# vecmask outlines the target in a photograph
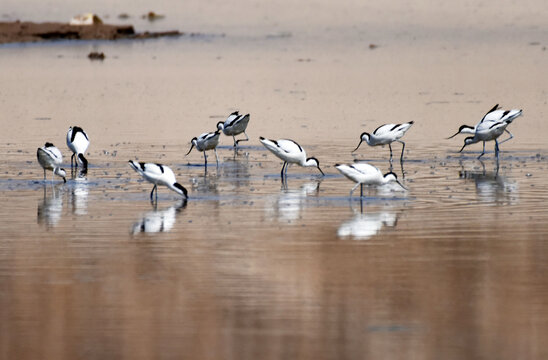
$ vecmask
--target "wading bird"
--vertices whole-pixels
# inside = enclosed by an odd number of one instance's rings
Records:
[[[221,121],[217,123],[217,129],[221,131],[228,136],[232,136],[234,141],[234,147],[237,147],[238,143],[242,141],[248,141],[249,138],[245,131],[247,127],[248,123],[250,119],[250,114],[243,115],[239,115],[238,110],[229,115],[224,122]],[[242,139],[236,140],[234,136],[241,134],[243,132],[247,139]]]
[[[88,137],[84,130],[77,126],[69,127],[67,134],[66,141],[67,145],[72,152],[71,161],[71,169],[73,166],[73,160],[76,168],[78,166],[78,162],[80,162],[85,170],[87,169],[88,163],[87,159],[83,156],[88,147],[90,142]],[[76,156],[76,160],[74,161],[75,156]]]
[[[154,186],[150,194],[151,203],[153,200],[153,195],[156,189],[155,199],[157,203],[157,185],[163,185],[174,191],[188,200],[188,194],[186,189],[181,184],[177,183],[173,171],[167,166],[161,164],[138,162],[129,159],[130,166],[147,181],[155,185]]]
[[[357,183],[350,191],[350,198],[354,190],[359,186],[361,186],[360,197],[363,197],[363,185],[383,185],[392,182],[398,183],[403,189],[408,190],[398,181],[396,173],[390,172],[383,175],[379,169],[372,165],[365,163],[356,162],[352,164],[336,164],[335,167],[347,178]]]
[[[260,137],[260,142],[270,151],[279,158],[284,161],[281,172],[282,181],[287,177],[287,169],[290,164],[297,164],[303,167],[317,167],[323,176],[324,174],[319,165],[319,161],[314,157],[307,158],[304,149],[299,144],[292,140],[287,139],[273,140],[265,139],[264,137]]]
[[[194,146],[199,151],[204,153],[205,166],[207,167],[207,157],[205,151],[210,150],[214,150],[215,155],[217,164],[218,167],[218,158],[216,148],[219,142],[220,132],[218,131],[214,131],[216,132],[204,133],[197,137],[194,137],[191,141],[191,148],[185,156],[189,154]]]
[[[405,146],[405,142],[401,141],[400,138],[403,137],[406,132],[414,123],[414,121],[411,121],[403,124],[386,124],[379,127],[372,133],[363,132],[360,137],[360,142],[354,151],[358,150],[358,149],[364,140],[369,146],[389,145],[390,153],[390,162],[392,162],[392,152],[391,143],[395,141],[402,143],[402,150],[400,158],[400,162],[403,162],[403,157]]]
[[[483,143],[483,150],[477,159],[480,159],[485,153],[485,145],[486,141],[495,141],[495,155],[498,160],[499,154],[499,145],[498,138],[506,131],[506,127],[512,122],[513,118],[509,120],[498,121],[492,120],[484,121],[478,124],[475,129],[474,136],[465,138],[463,147],[458,151],[461,152],[466,146],[482,141]],[[521,109],[518,113],[521,114]],[[509,140],[509,138],[503,141]]]
[[[46,142],[44,146],[37,149],[37,158],[39,163],[44,170],[44,180],[46,180],[46,170],[52,170],[54,174],[63,178],[64,183],[66,183],[66,173],[64,169],[59,166],[62,164],[62,155],[59,149],[52,144],[53,143]],[[53,182],[53,175],[52,180]]]
[[[516,118],[522,115],[522,109],[503,110],[499,109],[499,104],[496,104],[493,108],[488,111],[481,120],[476,126],[463,125],[459,128],[458,132],[451,136],[446,139],[450,139],[454,137],[459,134],[470,134],[474,135],[478,126],[484,122],[505,122],[510,123]],[[509,140],[513,138],[513,136],[507,129],[503,130],[509,134],[509,138],[504,140],[499,143],[500,144]]]

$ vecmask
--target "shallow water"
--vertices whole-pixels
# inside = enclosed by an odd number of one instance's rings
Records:
[[[403,351],[431,358],[442,352],[450,358],[511,358],[523,354],[534,359],[545,352],[536,347],[548,321],[544,275],[546,270],[548,207],[543,199],[547,189],[542,177],[547,163],[545,155],[526,151],[502,152],[498,172],[491,152],[483,164],[475,159],[476,153],[458,154],[450,152],[432,159],[430,149],[408,152],[404,163],[406,192],[395,186],[366,190],[364,200],[348,199],[351,182],[334,172],[336,145],[310,146],[310,151],[325,162],[323,179],[316,170],[290,167],[286,190],[279,180],[280,162],[258,146],[245,146],[236,154],[227,146],[219,150],[221,165],[204,168],[197,153],[190,165],[169,157],[179,181],[189,187],[190,199],[187,203],[165,188],[160,188],[158,206],[152,206],[148,198],[151,185],[141,182],[125,161],[100,162],[98,155],[86,178],[71,180],[65,185],[41,180],[41,169],[15,162],[8,165],[7,172],[23,171],[16,179],[4,178],[0,183],[2,229],[1,263],[4,357],[30,358],[43,353],[49,358],[100,357],[149,358],[161,353],[171,358],[183,353],[196,358],[254,358],[266,352],[271,358],[304,357],[334,358],[384,354],[397,359]],[[388,169],[388,161],[371,159],[375,165]]]
[[[206,5],[199,1],[166,10],[172,3],[163,0],[155,11],[169,15],[163,22],[148,23],[136,19],[149,8],[97,3],[99,13],[111,16],[128,11],[141,30],[178,29],[199,32],[198,36],[140,42],[95,42],[0,46],[2,77],[0,124],[0,202],[0,359],[190,358],[195,359],[340,359],[369,358],[398,359],[538,359],[547,357],[548,315],[548,203],[548,165],[546,87],[544,3],[533,17],[520,5],[432,4],[423,0],[412,6],[346,1],[342,7],[324,1],[283,4],[275,17],[269,5],[247,2]],[[353,154],[361,133],[384,123],[416,121],[407,134],[404,167],[399,165],[400,144],[395,144],[393,170],[409,190],[394,185],[366,189],[364,199],[348,196],[353,184],[336,171],[334,164],[359,159],[389,171],[388,148],[362,146]],[[69,161],[64,132],[72,125],[81,125],[91,137],[89,174],[70,178],[67,184],[42,180],[43,172],[36,161],[36,148],[51,140]],[[458,153],[464,137],[443,140],[465,123],[472,125],[498,101],[505,108],[524,108],[524,114],[509,127],[515,138],[505,143],[497,165],[490,142],[481,163],[479,143]],[[251,113],[248,142],[235,154],[229,137],[222,136],[217,168],[212,153],[206,170],[202,154],[194,150],[186,157],[191,138],[212,129],[233,110]],[[281,162],[260,145],[259,136],[296,139],[310,155],[319,158],[325,178],[314,168],[289,167],[287,188],[280,181]],[[157,207],[149,202],[150,187],[126,163],[130,159],[168,164],[191,195],[187,203],[166,188],[159,188]],[[24,2],[8,1],[6,15],[34,20],[39,12],[58,22],[78,11],[79,1],[61,8],[56,1],[40,2],[32,13]],[[90,62],[86,56],[89,51],[105,51],[106,61]],[[314,20],[304,16],[314,10]]]

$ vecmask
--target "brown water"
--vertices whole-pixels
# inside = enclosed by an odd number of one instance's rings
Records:
[[[189,24],[204,35],[146,42],[96,42],[1,47],[0,186],[0,359],[140,359],[163,358],[220,359],[539,359],[548,357],[548,216],[546,92],[546,29],[541,20],[546,11],[544,3],[533,4],[534,16],[516,4],[477,6],[473,3],[436,7],[424,1],[415,6],[348,3],[340,8],[327,2],[282,7],[276,19],[268,6],[241,2],[236,8],[251,16],[248,22],[227,15],[225,24],[218,19],[237,10],[189,3],[208,22],[194,18]],[[347,197],[353,184],[335,171],[334,164],[363,158],[387,172],[389,149],[363,146],[352,155],[361,133],[386,122],[416,121],[404,139],[407,145],[404,165],[406,192],[395,186],[367,189],[364,201]],[[81,125],[91,137],[88,177],[72,179],[66,184],[45,182],[35,158],[36,148],[49,140],[59,147],[68,161],[65,134],[70,125]],[[498,168],[490,144],[483,163],[476,160],[482,145],[473,145],[459,155],[463,137],[444,141],[463,123],[473,125],[497,102],[505,108],[523,108],[525,113],[508,128],[516,137],[503,144]],[[191,138],[214,128],[216,123],[235,109],[251,113],[249,140],[235,155],[230,137],[221,137],[220,166],[204,168],[202,154],[194,151],[185,157]],[[318,159],[327,175],[323,179],[315,169],[290,167],[287,189],[279,181],[281,162],[261,146],[257,137],[292,138]],[[126,160],[135,159],[169,164],[191,197],[187,203],[165,188],[160,188],[157,208],[149,203],[150,184],[141,182]],[[148,24],[148,28],[170,28],[191,17],[179,8],[162,23]],[[105,62],[89,62],[86,57],[92,49],[106,52]],[[303,23],[310,6],[318,15]],[[9,1],[16,14],[28,11]],[[402,170],[396,160],[393,170],[402,178]],[[106,9],[113,19],[122,9]],[[369,43],[381,45],[370,51]],[[394,145],[396,159],[401,148]]]

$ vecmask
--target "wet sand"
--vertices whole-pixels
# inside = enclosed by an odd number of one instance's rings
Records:
[[[138,30],[164,30],[182,22],[205,36],[137,42],[75,42],[0,47],[3,76],[0,151],[4,163],[0,171],[0,225],[0,358],[108,358],[281,359],[402,358],[441,359],[539,359],[548,356],[548,287],[546,283],[548,243],[546,112],[545,4],[536,1],[526,9],[518,4],[391,4],[346,2],[343,7],[320,1],[308,4],[281,3],[278,11],[247,2],[211,7],[191,2],[186,10],[161,2],[157,11],[167,15],[164,22],[139,24]],[[368,190],[363,204],[347,195],[353,184],[336,172],[334,163],[365,159],[387,172],[389,149],[363,146],[352,155],[361,134],[383,123],[416,121],[405,137],[405,184],[410,191],[398,191],[396,187]],[[49,140],[61,149],[67,164],[70,154],[64,143],[70,125],[81,125],[91,137],[88,178],[53,185],[42,181],[42,171],[35,159],[36,148]],[[476,160],[482,144],[472,145],[459,155],[464,136],[445,141],[463,122],[473,126],[495,103],[525,111],[509,128],[515,138],[503,144],[498,169],[490,142],[483,163]],[[230,137],[221,137],[220,166],[204,169],[202,154],[194,151],[185,158],[192,137],[211,130],[233,110],[252,113],[248,131],[251,140],[235,155]],[[290,167],[287,190],[278,180],[282,163],[259,144],[258,136],[295,139],[320,162],[327,176],[320,179],[317,170]],[[160,187],[158,208],[148,202],[151,185],[141,182],[126,162],[133,159],[169,164],[191,197],[185,205],[175,193]],[[104,62],[88,61],[89,51],[105,52]],[[112,17],[126,9],[104,7]],[[26,12],[7,0],[17,15]],[[393,170],[402,178],[402,170],[395,161]],[[229,16],[245,10],[247,17]],[[69,8],[70,16],[83,11]]]

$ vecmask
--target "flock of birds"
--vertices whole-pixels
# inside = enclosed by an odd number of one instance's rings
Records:
[[[483,152],[479,155],[478,160],[485,154],[485,142],[490,141],[495,141],[495,154],[498,161],[499,149],[499,144],[509,140],[514,137],[507,129],[508,125],[516,118],[522,115],[522,110],[515,109],[509,110],[502,110],[497,103],[475,126],[462,125],[457,132],[448,139],[460,134],[472,134],[466,138],[460,152],[467,146],[479,142],[483,142]],[[204,162],[207,167],[207,158],[206,151],[213,150],[218,164],[218,158],[216,148],[219,142],[220,132],[233,137],[235,149],[240,142],[249,140],[246,130],[250,119],[250,114],[241,115],[237,111],[230,114],[224,122],[220,121],[217,125],[217,131],[205,133],[191,139],[191,147],[186,156],[195,148],[199,151],[204,153]],[[282,183],[286,180],[288,167],[293,163],[304,167],[315,167],[324,175],[317,157],[307,157],[305,151],[297,142],[287,139],[271,140],[260,136],[260,142],[271,152],[283,161],[281,172]],[[406,189],[398,180],[397,176],[393,171],[383,174],[377,167],[363,162],[357,161],[351,164],[335,164],[336,169],[349,179],[357,184],[350,190],[350,198],[355,189],[360,185],[363,198],[363,185],[381,185],[393,182],[398,183],[402,188]],[[129,165],[147,181],[154,185],[150,195],[151,202],[157,201],[157,188],[159,184],[165,186],[187,199],[189,194],[186,188],[177,182],[174,173],[168,166],[155,163],[147,163],[130,160]],[[392,142],[398,142],[403,145],[399,161],[403,164],[405,144],[401,139],[415,122],[411,121],[403,124],[386,124],[379,127],[371,133],[363,132],[360,136],[360,142],[353,152],[357,150],[364,141],[370,146],[388,145],[390,150],[390,163],[392,163]],[[75,126],[69,128],[66,138],[67,147],[72,151],[71,162],[71,168],[81,165],[84,174],[87,170],[88,162],[84,155],[89,145],[89,137],[82,128]],[[38,161],[44,170],[44,180],[46,180],[46,170],[50,170],[66,182],[66,171],[61,167],[62,157],[60,150],[48,141],[43,147],[38,148],[37,153]],[[509,137],[499,143],[498,139],[503,133],[508,133]],[[236,140],[235,136],[243,133],[247,138]]]

